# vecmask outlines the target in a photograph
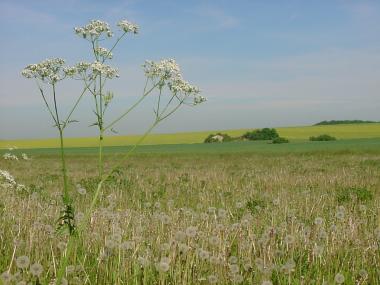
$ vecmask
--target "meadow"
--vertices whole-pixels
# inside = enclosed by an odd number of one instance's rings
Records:
[[[276,128],[280,136],[287,138],[293,141],[303,141],[308,140],[310,136],[317,136],[321,134],[328,134],[340,139],[380,138],[380,123],[370,123],[368,124],[354,124],[334,125],[314,126],[288,127]],[[239,136],[252,129],[239,129],[235,130],[227,130],[195,132],[190,132],[166,134],[151,134],[144,140],[143,145],[190,144],[202,143],[207,136],[211,133],[215,133],[219,132],[226,133],[233,137]],[[0,149],[7,149],[11,147],[16,147],[24,149],[39,148],[55,148],[59,147],[59,139],[20,139],[18,140],[0,140]],[[133,145],[140,139],[141,135],[129,135],[127,136],[108,136],[104,138],[104,146],[118,146]],[[84,137],[80,138],[65,138],[65,146],[70,148],[81,147],[98,147],[98,139],[95,137]]]
[[[66,268],[63,284],[333,284],[380,284],[380,139],[363,138],[323,142],[306,142],[301,140],[282,145],[273,145],[266,142],[237,142],[218,144],[189,144],[142,146],[107,180],[98,200],[87,231],[78,236]],[[16,150],[15,154],[26,152],[32,159],[15,161],[0,159],[0,169],[9,171],[17,183],[25,186],[9,187],[3,186],[0,192],[0,284],[48,284],[53,282],[62,259],[66,255],[68,235],[56,230],[61,208],[61,187],[60,164],[57,149]],[[92,148],[67,148],[71,192],[74,196],[75,218],[79,223],[89,206],[98,181],[96,149]],[[120,161],[125,148],[109,147],[105,149],[105,166],[107,170]]]

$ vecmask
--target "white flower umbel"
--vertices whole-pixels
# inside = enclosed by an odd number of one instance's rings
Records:
[[[17,156],[13,154],[9,153],[5,153],[3,156],[3,159],[8,160],[19,160]]]
[[[8,171],[0,169],[0,185],[1,185],[7,188],[9,187],[13,187],[17,186],[17,184],[14,178]]]
[[[131,32],[135,34],[137,34],[139,29],[139,26],[135,24],[130,22],[127,20],[123,20],[117,23],[118,28],[119,27],[126,33]]]
[[[82,27],[77,27],[74,29],[76,34],[84,38],[85,39],[93,40],[94,39],[98,39],[103,35],[107,37],[111,37],[114,35],[113,34],[110,27],[108,23],[103,21],[97,20],[92,20],[86,25]]]
[[[31,64],[26,67],[22,71],[22,75],[27,78],[35,78],[40,80],[45,83],[54,84],[66,77],[66,72],[65,74],[64,68],[65,60],[58,58],[54,58],[52,59],[47,59],[39,63],[35,64]]]

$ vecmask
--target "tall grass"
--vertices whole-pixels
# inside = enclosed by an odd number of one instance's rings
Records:
[[[161,155],[135,155],[107,180],[96,204],[88,229],[77,238],[64,273],[69,284],[268,284],[332,284],[345,280],[343,284],[379,284],[380,241],[379,216],[380,156],[372,154],[272,154],[268,156],[255,154]],[[14,285],[23,280],[35,284],[52,282],[65,255],[68,236],[57,234],[54,229],[59,203],[59,163],[55,156],[41,156],[25,161],[1,161],[2,167],[10,171],[19,183],[26,184],[25,188],[3,188],[0,192],[0,272],[4,280],[12,275]],[[77,210],[77,219],[81,219],[89,207],[98,182],[96,156],[68,156],[70,184],[78,189],[74,196],[74,205]],[[105,171],[120,160],[120,155],[105,155]],[[29,265],[41,264],[43,268],[41,275],[32,275],[37,271]],[[29,258],[29,264],[25,267],[22,262]],[[92,166],[84,169],[83,164]]]

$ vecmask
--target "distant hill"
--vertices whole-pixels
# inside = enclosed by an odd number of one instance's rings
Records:
[[[318,123],[314,124],[314,126],[325,125],[331,125],[348,124],[358,124],[375,123],[379,123],[375,121],[359,120],[331,120],[329,121],[322,121]]]

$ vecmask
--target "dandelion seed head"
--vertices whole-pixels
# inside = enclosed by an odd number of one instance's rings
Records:
[[[344,283],[345,279],[344,275],[340,273],[337,273],[335,276],[334,280],[337,284],[341,284]]]
[[[164,261],[160,261],[160,262],[156,264],[156,269],[160,272],[167,272],[170,268],[169,264],[168,263]]]
[[[193,226],[190,226],[186,229],[185,233],[186,231],[186,236],[190,238],[194,238],[197,234],[197,228]]]
[[[324,220],[322,219],[324,218],[319,217],[315,218],[314,224],[319,226],[323,224]]]
[[[368,273],[365,269],[361,269],[360,271],[359,269],[359,276],[364,279],[368,277]]]
[[[235,256],[231,256],[228,258],[228,262],[231,264],[237,264],[238,262],[238,258]]]
[[[217,284],[218,280],[218,279],[216,275],[209,275],[207,279],[210,284]]]
[[[3,283],[6,284],[10,283],[12,281],[12,277],[13,277],[11,273],[10,275],[10,273],[6,271],[4,272],[0,275],[0,281],[1,279]]]
[[[43,267],[42,265],[38,263],[35,263],[30,266],[30,271],[33,276],[39,276],[41,275],[43,271]]]
[[[29,267],[30,261],[30,260],[28,256],[21,256],[16,259],[16,266],[21,269],[25,269]]]
[[[239,266],[236,264],[230,264],[229,267],[230,272],[234,274],[238,273],[240,270]]]
[[[284,239],[284,242],[289,245],[294,243],[295,239],[296,238],[292,235],[286,235]]]

